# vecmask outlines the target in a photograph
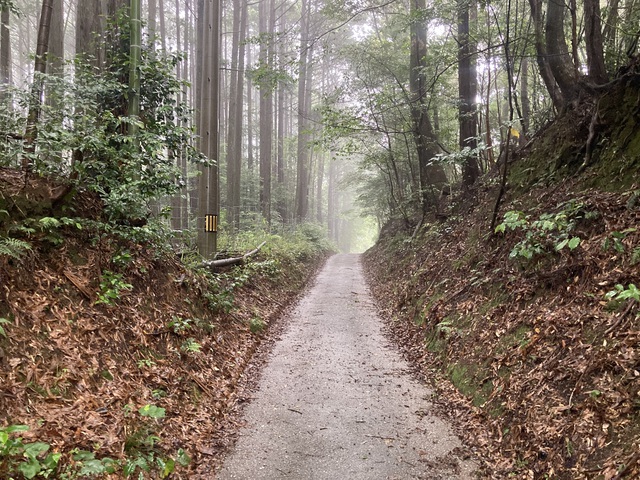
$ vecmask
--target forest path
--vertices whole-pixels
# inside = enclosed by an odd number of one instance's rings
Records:
[[[364,280],[359,255],[335,255],[328,261],[311,289],[292,313],[285,331],[275,345],[262,374],[257,391],[245,411],[246,426],[240,431],[240,438],[218,474],[218,479],[302,479],[306,480],[329,479],[472,479],[473,464],[459,458],[461,444],[447,423],[431,413],[430,389],[412,378],[407,364],[381,333],[382,325]]]

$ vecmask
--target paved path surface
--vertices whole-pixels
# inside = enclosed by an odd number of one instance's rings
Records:
[[[381,324],[364,281],[358,255],[336,255],[329,260],[312,288],[293,313],[286,330],[276,344],[262,375],[258,389],[245,414],[247,424],[216,478],[257,480],[294,479],[306,480],[413,479],[472,479],[473,465],[460,459],[455,449],[462,446],[447,424],[430,413],[430,390],[410,377],[407,365],[381,334]]]

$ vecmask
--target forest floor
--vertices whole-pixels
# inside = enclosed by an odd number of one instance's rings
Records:
[[[264,366],[261,378],[244,413],[246,425],[241,431],[238,442],[216,478],[223,480],[240,479],[325,479],[348,478],[353,480],[384,479],[473,479],[473,464],[449,425],[435,414],[430,399],[431,391],[412,377],[410,367],[383,335],[382,326],[363,278],[359,255],[341,255],[332,256],[312,287],[286,321],[286,326]]]
[[[530,217],[515,229],[492,235],[489,230],[493,189],[484,191],[485,200],[470,214],[450,217],[446,222],[431,225],[412,239],[411,232],[388,232],[365,257],[366,271],[375,297],[393,336],[411,363],[433,384],[436,399],[465,432],[464,439],[480,459],[484,478],[561,479],[570,480],[640,478],[640,298],[635,288],[640,282],[640,209],[637,204],[638,190],[607,192],[583,188],[576,179],[560,185],[535,188],[523,195],[511,196],[502,211],[521,211]],[[576,222],[567,236],[543,222],[565,222]],[[576,248],[557,248],[565,239],[580,238]]]
[[[377,243],[364,257],[365,271],[374,296],[395,341],[420,374],[433,383],[434,399],[457,420],[483,471],[482,478],[503,479],[615,480],[640,478],[640,176],[640,73],[637,68],[592,98],[588,97],[537,133],[523,148],[516,148],[508,167],[506,193],[500,206],[495,229],[491,228],[500,179],[487,174],[469,194],[455,194],[442,202],[439,220],[427,223],[419,230],[398,220],[385,226]]]
[[[205,465],[209,467],[232,442],[237,420],[232,413],[239,401],[238,392],[251,358],[264,340],[269,326],[292,304],[326,258],[327,252],[289,245],[279,251],[275,236],[245,267],[229,268],[213,273],[184,265],[190,258],[175,252],[169,244],[164,250],[149,246],[144,236],[151,235],[148,227],[107,231],[97,220],[101,208],[90,195],[78,195],[63,214],[47,200],[56,185],[42,178],[31,176],[27,181],[21,172],[3,168],[0,172],[1,228],[21,237],[24,243],[3,240],[0,247],[9,252],[0,256],[0,478],[21,478],[18,470],[33,478],[83,478],[91,476],[118,478],[166,478],[191,478]],[[27,431],[2,430],[15,425],[24,425]],[[33,459],[24,453],[38,450]]]

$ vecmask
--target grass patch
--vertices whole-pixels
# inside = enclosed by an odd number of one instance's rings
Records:
[[[484,405],[493,391],[493,383],[490,381],[485,381],[481,384],[482,379],[486,377],[486,370],[480,366],[473,365],[473,366],[462,363],[452,363],[447,368],[447,373],[449,378],[453,384],[462,394],[471,399],[474,406],[480,407]]]

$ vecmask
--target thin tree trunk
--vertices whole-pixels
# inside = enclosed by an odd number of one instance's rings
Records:
[[[527,138],[530,130],[531,108],[528,85],[529,81],[529,64],[528,59],[525,55],[522,60],[521,66],[520,93],[522,108],[522,118],[521,122],[522,126],[523,139]]]
[[[335,159],[330,159],[329,170],[328,195],[328,207],[327,214],[329,237],[331,241],[337,241],[337,227],[336,222],[337,218],[336,203],[336,186],[337,168]]]
[[[309,27],[309,0],[302,0],[301,21],[300,62],[298,88],[298,123],[297,168],[296,199],[296,221],[301,222],[307,218],[308,210],[309,193],[308,188],[308,151],[307,146],[308,136],[306,132],[307,128],[308,108],[306,104],[307,96],[307,90],[310,86],[311,81],[310,66],[311,57],[310,52],[312,47],[308,45]]]
[[[578,42],[579,44],[578,35],[577,8],[576,0],[569,0],[569,8],[571,20],[571,51],[573,62],[574,73],[576,77],[579,75],[580,58],[578,52]]]
[[[140,114],[140,70],[139,70],[141,58],[141,0],[131,0],[130,7],[130,51],[129,74],[129,104],[128,115],[134,119],[129,125],[129,134],[134,136],[137,132],[137,121]]]
[[[250,76],[247,80],[247,111],[246,115],[247,119],[247,161],[250,174],[253,172],[255,162],[254,157],[254,147],[253,124],[253,91],[254,87]],[[252,63],[252,50],[250,45],[247,51],[247,62],[250,66]],[[253,198],[253,192],[251,192],[251,198]]]
[[[259,200],[261,212],[269,225],[271,221],[271,186],[273,139],[273,91],[269,76],[267,76],[267,80],[262,82],[260,86],[260,178]],[[269,69],[272,63],[272,38],[273,29],[271,0],[262,0],[260,4],[260,34],[266,43],[261,44],[260,49],[259,62],[262,67]]]

